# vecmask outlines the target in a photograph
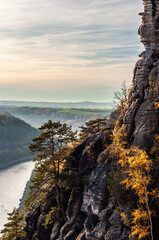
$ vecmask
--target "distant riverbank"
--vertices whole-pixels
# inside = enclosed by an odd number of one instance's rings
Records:
[[[14,207],[19,207],[20,201],[21,197],[22,199],[23,194],[26,184],[30,177],[35,164],[31,161],[30,161],[28,162],[21,163],[9,168],[10,169],[0,170],[0,193],[1,191],[0,198],[0,232],[3,228],[3,226],[7,221],[7,213],[12,211]]]
[[[34,156],[30,155],[29,156],[22,158],[18,159],[14,162],[8,163],[9,164],[5,163],[3,164],[5,165],[0,167],[0,171],[9,169],[15,166],[23,163],[32,161],[33,157]]]

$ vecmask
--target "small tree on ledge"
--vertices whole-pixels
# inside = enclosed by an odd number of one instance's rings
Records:
[[[22,229],[24,228],[24,224],[22,222],[24,219],[24,217],[15,207],[12,212],[7,214],[10,216],[8,218],[9,222],[4,225],[4,229],[0,232],[3,233],[5,233],[4,240],[14,240],[12,239],[19,240],[17,239],[25,240],[27,239],[26,234],[26,232]]]
[[[85,123],[86,125],[86,127],[82,126],[80,127],[81,129],[80,137],[83,138],[87,136],[89,134],[91,134],[105,131],[107,127],[108,120],[105,116],[105,118],[100,118],[93,120],[91,120]]]

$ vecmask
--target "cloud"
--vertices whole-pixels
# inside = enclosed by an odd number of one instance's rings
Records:
[[[126,0],[75,0],[33,0],[2,0],[0,7],[1,20],[0,25],[0,43],[1,53],[0,57],[1,73],[1,78],[0,83],[3,87],[5,83],[14,88],[22,86],[28,91],[37,87],[38,90],[43,92],[43,97],[47,96],[47,94],[50,88],[57,89],[69,87],[80,86],[80,89],[93,85],[106,86],[111,86],[113,90],[113,84],[120,86],[122,81],[127,78],[130,83],[132,76],[133,66],[137,58],[138,53],[141,46],[137,33],[137,29],[140,23],[140,17],[137,16],[138,12],[142,10],[141,0],[128,1]]]

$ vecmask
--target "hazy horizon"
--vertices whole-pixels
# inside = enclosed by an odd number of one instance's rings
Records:
[[[58,101],[60,102],[50,101],[51,102],[43,101],[44,102],[38,101],[20,101],[0,100],[0,105],[2,108],[2,110],[0,111],[7,112],[11,110],[15,107],[16,108],[22,108],[26,107],[33,108],[48,108],[67,109],[113,109],[114,107],[114,103],[113,101],[109,102],[99,102],[89,101],[85,101],[67,102],[69,101],[62,102]],[[9,109],[7,108],[8,106],[9,108]]]
[[[47,101],[43,100],[45,101],[32,100],[28,100],[18,99],[20,100],[10,99],[11,100],[7,99],[0,99],[0,102],[30,102],[41,103],[39,102],[44,103],[110,103],[113,101],[89,101],[85,100],[77,101]]]
[[[137,15],[143,8],[141,0],[128,1],[126,0],[112,0],[111,2],[107,0],[82,0],[78,1],[68,0],[48,0],[44,1],[40,0],[6,0],[1,3],[0,8],[1,19],[0,26],[0,42],[1,52],[0,61],[1,67],[0,90],[0,95],[2,100],[10,100],[51,101],[56,102],[61,101],[112,101],[113,97],[115,91],[119,91],[122,83],[125,79],[128,85],[132,82],[133,70],[138,55],[142,50],[140,40],[137,34],[138,28],[141,22],[141,18]]]

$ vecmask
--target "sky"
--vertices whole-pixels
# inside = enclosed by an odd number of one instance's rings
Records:
[[[137,33],[141,20],[137,13],[143,11],[142,0],[44,0],[1,0],[0,9],[0,99],[5,100],[59,101],[112,101],[115,91],[120,90],[122,82],[125,80],[128,86],[131,84],[134,66],[139,54],[143,49]]]

